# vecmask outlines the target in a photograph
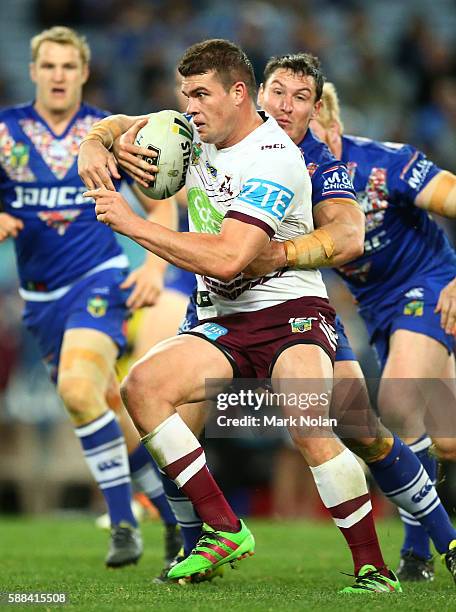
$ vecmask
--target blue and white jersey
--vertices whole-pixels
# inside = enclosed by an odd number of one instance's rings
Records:
[[[61,297],[72,283],[91,272],[111,268],[124,268],[128,266],[128,262],[117,242],[113,230],[96,220],[94,201],[83,198],[82,193],[87,190],[77,173],[77,159],[79,144],[86,135],[93,123],[107,114],[99,109],[82,104],[62,135],[56,136],[31,103],[5,109],[0,112],[0,197],[4,211],[22,220],[25,226],[15,241],[17,260],[22,296],[26,299],[36,299],[40,301]]]
[[[456,276],[456,255],[443,231],[427,212],[414,206],[416,197],[428,183],[440,170],[421,152],[409,145],[377,142],[369,139],[350,136],[343,136],[342,160],[346,163],[357,194],[358,200],[366,216],[365,252],[361,257],[341,267],[338,271],[361,306],[372,306],[389,295],[393,295],[414,276],[445,269]]]
[[[342,162],[336,159],[327,146],[320,140],[308,129],[304,138],[298,146],[303,153],[312,184],[312,204],[314,206],[323,201],[331,199],[344,199],[356,201],[356,197],[353,185],[346,165]]]

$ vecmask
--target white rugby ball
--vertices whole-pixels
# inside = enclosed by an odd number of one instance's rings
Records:
[[[150,115],[147,124],[139,130],[134,143],[142,148],[146,148],[157,153],[157,157],[144,158],[148,162],[158,166],[159,171],[155,179],[148,188],[138,185],[142,192],[149,197],[158,200],[167,198],[175,194],[184,186],[191,155],[193,135],[192,126],[182,114],[173,110],[164,110]]]

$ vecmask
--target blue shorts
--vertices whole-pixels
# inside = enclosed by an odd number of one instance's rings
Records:
[[[336,354],[335,361],[357,361],[357,358],[351,346],[348,338],[345,332],[344,326],[340,318],[336,315],[335,324],[335,329],[338,336],[338,341]]]
[[[399,329],[404,329],[423,334],[436,340],[445,346],[450,354],[454,351],[455,341],[453,336],[445,333],[440,324],[441,314],[434,312],[441,291],[454,277],[453,269],[422,276],[412,277],[409,282],[392,295],[387,295],[384,300],[379,300],[375,306],[367,308],[360,307],[359,312],[365,323],[370,337],[370,343],[374,345],[382,369],[384,368],[389,352],[389,339],[394,332]]]
[[[178,335],[189,331],[198,325],[199,325],[199,322],[197,314],[196,299],[196,288],[194,284],[187,307],[186,313],[179,327],[178,331]]]
[[[76,328],[88,328],[95,329],[108,335],[119,346],[119,352],[123,351],[126,345],[124,323],[129,313],[125,303],[131,290],[122,290],[119,286],[127,276],[127,271],[122,269],[110,269],[89,276],[75,283],[70,290],[60,299],[48,302],[26,301],[23,319],[26,326],[37,340],[41,355],[51,372],[51,377],[55,383],[64,333],[69,329]]]
[[[167,268],[165,275],[164,282],[165,287],[169,289],[173,289],[181,293],[186,296],[190,296],[194,289],[196,280],[194,274],[185,270],[183,270],[170,264]]]

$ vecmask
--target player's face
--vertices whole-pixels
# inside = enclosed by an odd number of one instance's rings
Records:
[[[88,77],[88,67],[83,62],[79,50],[71,44],[61,44],[49,41],[45,41],[40,45],[36,61],[31,64],[30,69],[31,79],[36,85],[36,102],[38,107],[50,113],[65,113],[75,111],[80,103],[82,95],[82,88]]]
[[[288,69],[278,69],[271,74],[267,81],[259,87],[258,105],[274,118],[296,144],[300,143],[305,135],[311,119],[316,116],[321,105],[321,101],[315,102],[316,92],[315,81],[312,76],[298,74]]]
[[[220,148],[228,145],[231,136],[236,127],[236,108],[234,86],[227,92],[216,74],[212,71],[208,73],[188,76],[182,79],[182,92],[187,99],[187,113],[192,115],[194,124],[202,141],[216,145]]]

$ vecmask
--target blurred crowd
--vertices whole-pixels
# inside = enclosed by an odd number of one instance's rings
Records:
[[[174,64],[187,46],[198,40],[215,37],[231,39],[241,44],[251,59],[259,82],[265,63],[271,55],[304,50],[319,56],[328,79],[335,83],[340,95],[346,132],[383,140],[409,142],[425,151],[439,166],[456,172],[456,6],[452,0],[375,0],[283,0],[279,3],[266,0],[92,0],[2,0],[0,12],[0,107],[25,101],[34,94],[27,73],[30,37],[44,28],[58,24],[71,26],[86,35],[92,49],[91,76],[85,90],[85,100],[103,108],[135,114],[175,107]],[[16,281],[11,243],[0,246],[0,421],[19,419],[42,425],[64,416],[20,324],[21,302],[16,293]],[[376,373],[372,357],[365,343],[365,335],[343,290],[336,286],[333,290],[342,315],[352,321],[352,337],[368,375]],[[267,484],[272,477],[270,466],[264,459],[271,452],[263,448],[264,457],[248,446],[238,454],[240,463],[253,465],[251,472]],[[0,512],[3,499],[0,489]]]

